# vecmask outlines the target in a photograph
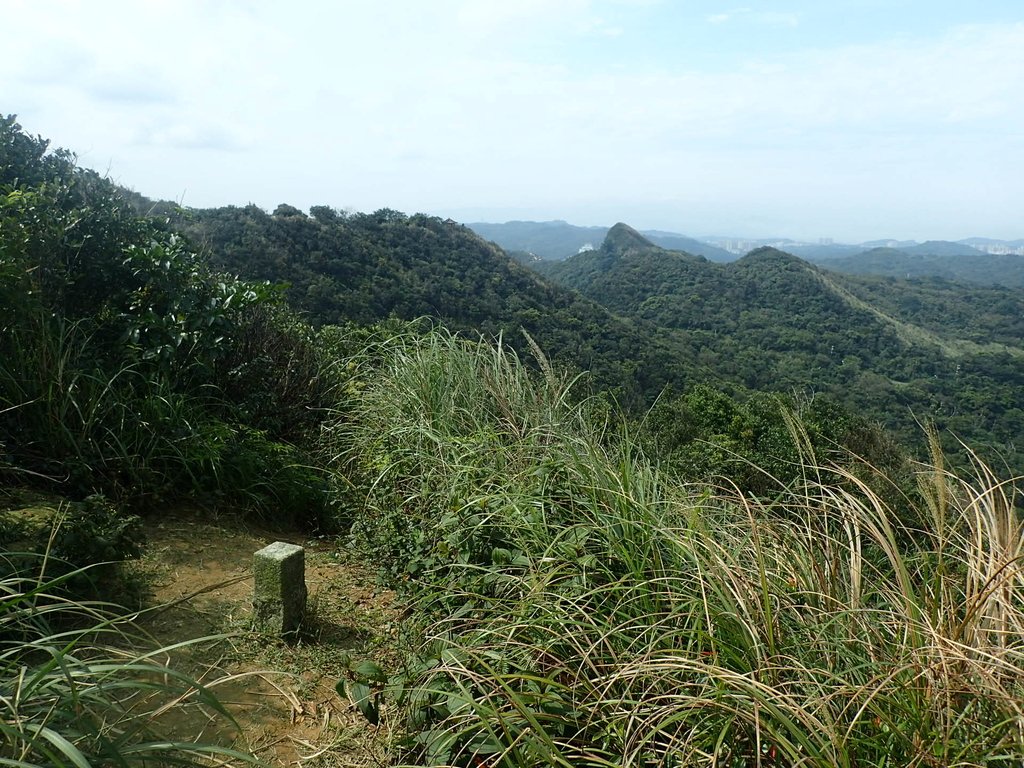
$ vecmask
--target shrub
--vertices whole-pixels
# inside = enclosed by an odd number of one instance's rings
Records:
[[[0,120],[0,451],[0,469],[21,481],[50,486],[78,499],[97,492],[138,509],[173,498],[222,491],[222,477],[245,465],[253,449],[236,435],[270,432],[273,439],[299,442],[316,424],[318,370],[310,330],[275,304],[280,293],[266,284],[253,284],[213,274],[204,260],[159,221],[140,216],[114,183],[76,167],[68,152],[48,152],[47,142],[25,135],[12,116]],[[299,461],[278,461],[274,477],[246,475],[243,490],[259,487],[261,495],[294,495],[309,482],[292,471]]]
[[[324,410],[330,403],[332,361],[319,354],[313,329],[280,303],[265,302],[248,307],[239,314],[231,345],[217,362],[216,384],[224,400],[229,403],[236,418],[253,428],[265,432],[273,439],[297,443],[308,442],[311,435],[315,435]]]
[[[265,433],[244,426],[234,431],[223,455],[218,473],[217,494],[223,502],[251,509],[278,524],[299,526],[307,530],[338,530],[330,513],[330,485],[324,471],[316,466],[308,453],[292,445],[269,439]]]

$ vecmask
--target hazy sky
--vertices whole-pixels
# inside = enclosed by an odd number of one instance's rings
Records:
[[[0,112],[17,114],[24,127],[78,153],[79,161],[148,196],[200,207],[253,202],[270,210],[283,201],[304,209],[317,204],[368,211],[383,207],[449,216],[464,222],[560,218],[582,225],[615,223],[704,235],[876,238],[1024,237],[1024,7],[1020,0],[805,0],[742,3],[677,0],[245,0],[0,0],[5,64],[0,69]]]

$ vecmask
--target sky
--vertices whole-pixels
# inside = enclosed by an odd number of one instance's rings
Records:
[[[280,203],[364,211],[386,208],[450,217],[462,222],[561,219],[580,225],[628,224],[696,236],[781,237],[809,240],[1023,238],[1024,220],[1024,4],[1018,0],[747,0],[290,0],[0,0],[4,28],[4,65],[0,70],[0,113],[15,114],[25,130],[75,152],[80,162],[149,197],[196,207],[256,204],[271,211]]]

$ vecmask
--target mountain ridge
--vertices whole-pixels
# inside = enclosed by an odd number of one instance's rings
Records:
[[[494,241],[505,250],[530,253],[548,261],[558,261],[563,260],[582,250],[596,248],[604,239],[611,228],[598,226],[580,227],[561,220],[538,222],[517,220],[503,223],[473,222],[466,225],[486,240]],[[645,239],[671,250],[681,250],[716,261],[729,261],[735,259],[735,255],[714,245],[684,235],[657,230],[640,232]]]
[[[750,390],[785,392],[809,388],[831,394],[858,412],[871,414],[910,441],[923,419],[934,419],[961,435],[973,432],[975,415],[1006,446],[1014,446],[1014,431],[1024,427],[1024,411],[1009,406],[1024,383],[1019,364],[1022,356],[1024,293],[1010,289],[969,289],[955,284],[859,278],[831,271],[774,247],[759,248],[730,263],[714,263],[667,251],[649,243],[646,248],[631,237],[627,239],[629,258],[613,258],[617,240],[561,262],[538,265],[550,278],[585,295],[620,316],[638,319],[688,338],[692,355],[725,379],[737,381]],[[904,407],[879,409],[880,402]]]
[[[687,378],[686,368],[696,365],[669,337],[660,336],[643,321],[623,319],[596,303],[543,277],[461,224],[421,214],[407,215],[386,209],[370,214],[342,214],[325,207],[315,207],[309,216],[287,205],[271,215],[254,206],[190,210],[182,223],[186,235],[204,245],[215,265],[252,279],[288,282],[286,298],[317,324],[372,323],[391,317],[408,321],[427,316],[455,330],[503,338],[527,356],[531,355],[520,331],[525,330],[555,362],[589,372],[595,388],[616,391],[629,402],[647,401],[675,378]],[[635,374],[626,378],[621,370],[626,359],[631,359]]]

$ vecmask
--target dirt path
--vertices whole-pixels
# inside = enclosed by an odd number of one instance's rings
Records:
[[[346,668],[348,658],[372,658],[386,668],[392,662],[400,620],[394,594],[376,586],[372,573],[345,557],[334,540],[314,539],[255,527],[230,517],[218,519],[205,512],[185,511],[165,516],[149,529],[147,552],[137,566],[149,587],[148,606],[156,606],[138,621],[162,646],[223,633],[229,636],[175,653],[175,661],[207,684],[229,708],[239,727],[190,707],[170,712],[164,724],[182,738],[212,740],[251,750],[271,765],[338,766],[386,765],[387,721],[373,727],[336,693],[335,684]],[[252,588],[251,567],[254,552],[277,539],[304,546],[310,617],[301,639],[293,644],[259,635],[250,630]]]

